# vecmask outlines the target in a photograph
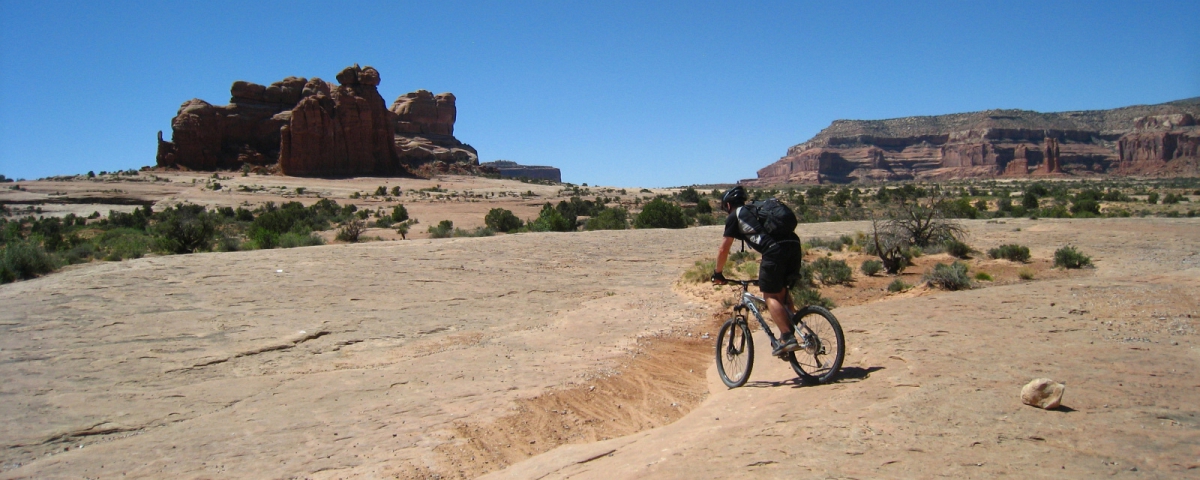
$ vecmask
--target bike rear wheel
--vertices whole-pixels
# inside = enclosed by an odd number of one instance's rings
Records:
[[[823,307],[812,305],[799,310],[793,319],[797,340],[804,348],[788,354],[787,359],[796,373],[807,382],[825,383],[834,378],[840,369],[844,359],[845,340],[840,324],[831,312]]]
[[[727,321],[721,328],[718,334],[715,350],[716,364],[720,378],[727,387],[736,388],[744,385],[749,378],[753,365],[754,349],[750,331],[744,317],[740,315]]]

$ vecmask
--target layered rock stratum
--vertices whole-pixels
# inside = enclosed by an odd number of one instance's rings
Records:
[[[382,78],[375,68],[352,65],[336,75],[337,85],[315,78],[290,77],[267,86],[238,80],[231,87],[231,99],[228,105],[216,106],[199,99],[186,101],[172,121],[172,140],[165,142],[161,131],[158,136],[157,166],[197,170],[235,169],[245,166],[276,166],[286,175],[305,176],[393,175],[433,162],[478,166],[478,154],[474,148],[461,142],[452,135],[457,113],[454,94],[448,93],[434,95],[425,89],[400,96],[389,110],[377,88]]]
[[[496,168],[503,178],[525,178],[547,180],[555,182],[561,182],[561,170],[555,167],[547,166],[521,165],[516,162],[508,160],[496,160],[496,161],[484,163],[480,165]]]
[[[757,179],[742,180],[743,184],[761,186],[795,183],[837,183],[984,177],[1006,177],[1108,175],[1192,176],[1200,174],[1200,130],[1195,119],[1200,116],[1200,97],[1153,105],[1143,105],[1104,110],[1045,113],[1023,110],[1000,110],[879,120],[837,120],[808,141],[789,148],[785,156],[757,172]]]

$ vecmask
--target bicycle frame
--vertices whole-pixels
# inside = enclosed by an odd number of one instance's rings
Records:
[[[757,305],[760,304],[766,305],[765,299],[754,295],[748,292],[748,286],[755,282],[745,281],[735,281],[731,283],[740,284],[743,290],[741,297],[741,302],[733,307],[735,317],[745,321],[745,316],[742,312],[747,310],[751,312],[763,330],[770,339],[772,348],[778,348],[778,341],[772,330],[764,320],[760,310]]]

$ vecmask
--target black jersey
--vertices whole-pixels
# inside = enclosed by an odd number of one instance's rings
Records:
[[[755,250],[761,253],[765,253],[782,243],[794,243],[799,246],[799,237],[793,232],[787,232],[774,237],[765,233],[752,208],[743,206],[735,209],[727,218],[723,236],[745,241]]]

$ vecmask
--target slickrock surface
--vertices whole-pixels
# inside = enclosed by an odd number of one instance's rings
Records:
[[[748,386],[726,390],[711,367],[708,372],[709,399],[670,426],[603,442],[563,446],[486,478],[867,478],[986,477],[1024,475],[1087,478],[1116,475],[1137,478],[1192,478],[1200,468],[1200,396],[1200,350],[1196,337],[1200,313],[1200,224],[1195,221],[1107,220],[1095,221],[1012,221],[1004,226],[972,224],[976,244],[1020,243],[1049,246],[1031,248],[1035,258],[1052,254],[1054,246],[1071,242],[1092,253],[1098,268],[1082,276],[963,291],[898,298],[834,310],[847,334],[848,355],[842,381],[827,386],[798,386],[788,365],[760,353]],[[1031,378],[1044,376],[1068,383],[1070,390],[1062,408],[1048,411],[1024,406],[1016,393]]]
[[[1086,477],[1118,473],[1178,478],[1195,474],[1200,436],[1200,356],[1196,339],[1200,307],[1200,220],[1130,217],[1125,219],[971,221],[969,244],[981,251],[1011,242],[1026,245],[1043,268],[1057,247],[1072,243],[1098,266],[1078,272],[1040,271],[1036,280],[1022,283],[1003,260],[984,262],[998,280],[971,291],[943,292],[918,288],[893,296],[878,291],[884,279],[860,279],[855,287],[829,287],[838,298],[862,298],[835,310],[847,334],[848,355],[842,381],[822,386],[796,386],[789,366],[760,352],[749,386],[729,391],[714,377],[711,337],[730,291],[672,285],[687,267],[714,254],[721,227],[390,241],[277,250],[168,256],[70,267],[44,277],[0,286],[0,442],[0,478],[416,477],[673,478],[835,476],[871,477],[988,476],[1035,471]],[[490,208],[503,207],[529,219],[559,187],[469,177],[328,180],[273,176],[222,177],[223,190],[206,189],[200,174],[173,174],[171,182],[29,182],[10,194],[33,203],[68,198],[233,205],[330,198],[376,210],[402,201],[424,226],[446,218],[472,229]],[[1040,376],[1070,385],[1063,408],[1047,411],[1024,406],[1014,392]],[[382,183],[410,192],[433,187],[459,193],[453,198],[406,194],[402,199],[346,198]],[[800,236],[828,238],[870,229],[865,221],[800,225]],[[94,208],[75,203],[36,203],[50,209]]]

